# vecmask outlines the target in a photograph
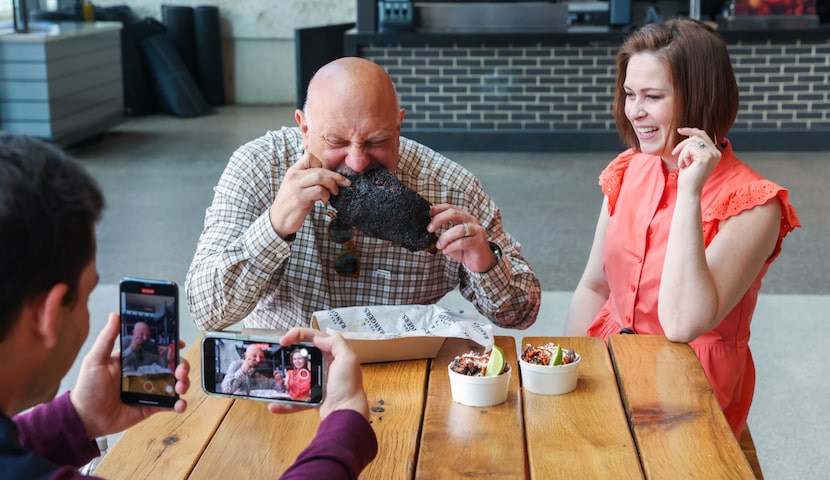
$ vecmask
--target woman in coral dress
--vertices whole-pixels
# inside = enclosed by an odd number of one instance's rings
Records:
[[[738,113],[738,89],[726,46],[717,33],[702,22],[686,19],[646,25],[629,36],[617,56],[617,89],[613,111],[620,136],[630,148],[613,160],[599,177],[605,195],[586,268],[573,296],[566,325],[566,335],[588,335],[606,338],[615,333],[664,334],[669,340],[689,343],[698,356],[736,437],[744,427],[754,393],[755,371],[749,347],[750,325],[764,274],[781,251],[783,238],[800,223],[784,188],[764,178],[736,157],[726,136]]]

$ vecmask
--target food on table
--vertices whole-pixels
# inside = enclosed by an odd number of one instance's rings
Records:
[[[457,356],[450,365],[450,369],[454,372],[462,375],[483,377],[484,376],[498,376],[511,368],[505,361],[503,350],[495,344],[492,351],[488,353],[478,353],[473,351]]]
[[[577,355],[573,349],[566,349],[552,342],[536,347],[526,344],[521,356],[522,360],[528,363],[539,365],[555,366],[568,364],[576,361]]]
[[[338,212],[338,218],[347,225],[353,226],[369,235],[398,244],[412,251],[425,250],[434,253],[437,236],[426,229],[430,221],[430,203],[416,192],[408,189],[385,168],[376,168],[351,176],[347,176],[352,183],[350,187],[340,187],[338,195],[330,197],[330,203]]]

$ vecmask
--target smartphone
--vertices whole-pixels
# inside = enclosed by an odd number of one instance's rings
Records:
[[[325,396],[325,373],[327,369],[327,356],[311,343],[304,342],[285,346],[280,345],[278,338],[247,336],[234,333],[219,332],[205,334],[201,349],[202,389],[209,394],[234,398],[242,398],[262,401],[309,405],[320,405]]]
[[[172,409],[179,396],[175,391],[175,369],[179,362],[179,329],[178,286],[172,281],[126,277],[121,280],[119,289],[120,293],[121,384],[120,397],[123,403],[155,406]]]

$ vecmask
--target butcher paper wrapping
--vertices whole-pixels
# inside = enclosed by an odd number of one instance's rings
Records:
[[[314,312],[312,319],[312,326],[328,333],[341,333],[356,352],[361,363],[427,358],[433,358],[439,351],[445,338],[450,337],[467,338],[481,345],[486,352],[493,347],[494,339],[492,325],[479,322],[479,314],[448,310],[437,305],[402,305],[400,306],[364,306],[341,308]]]

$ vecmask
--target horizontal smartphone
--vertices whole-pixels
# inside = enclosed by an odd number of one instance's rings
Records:
[[[207,394],[272,402],[308,405],[320,405],[324,399],[325,373],[327,369],[326,355],[311,343],[299,343],[284,347],[279,344],[279,339],[230,333],[209,333],[204,336],[201,349],[202,387]]]
[[[120,397],[123,403],[173,408],[179,396],[175,391],[175,369],[179,362],[179,339],[178,286],[172,281],[125,277],[120,281],[120,286],[121,384]]]

